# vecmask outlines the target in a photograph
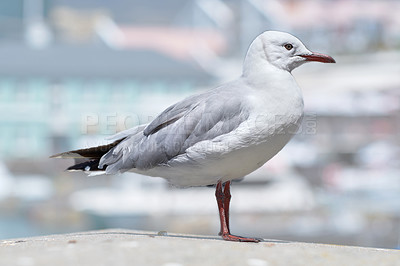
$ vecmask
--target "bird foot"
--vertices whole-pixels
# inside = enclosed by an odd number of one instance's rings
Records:
[[[237,236],[229,234],[221,234],[222,238],[227,241],[245,242],[252,242],[257,243],[261,241],[262,241],[262,239],[256,238],[250,238]]]

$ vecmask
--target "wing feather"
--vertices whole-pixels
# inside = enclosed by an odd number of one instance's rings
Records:
[[[163,112],[140,132],[127,137],[120,143],[101,158],[100,163],[100,169],[103,165],[107,165],[106,169],[107,173],[114,173],[120,171],[124,171],[134,168],[144,170],[152,168],[158,165],[167,165],[170,160],[175,157],[184,153],[188,148],[201,141],[210,140],[230,132],[235,129],[248,118],[249,114],[248,107],[243,105],[243,95],[238,95],[234,90],[219,88],[202,94],[190,97],[168,108]]]

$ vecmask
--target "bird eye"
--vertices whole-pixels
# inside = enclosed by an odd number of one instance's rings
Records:
[[[291,50],[293,47],[293,45],[288,43],[289,44],[285,44],[284,46],[287,50]]]

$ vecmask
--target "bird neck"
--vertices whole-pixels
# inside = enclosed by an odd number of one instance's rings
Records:
[[[244,78],[248,84],[255,88],[260,87],[265,87],[262,85],[271,84],[278,84],[284,82],[290,82],[294,81],[294,77],[292,75],[289,71],[278,68],[265,60],[260,60],[260,58],[253,59],[246,57],[242,75],[242,78]]]

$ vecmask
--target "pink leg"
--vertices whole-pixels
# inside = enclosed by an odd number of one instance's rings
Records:
[[[224,194],[222,190],[222,184],[223,183],[219,182],[218,183],[216,186],[216,190],[215,194],[217,201],[218,208],[220,220],[220,230],[219,235],[222,235],[224,230],[230,230],[228,229],[227,229],[225,213],[224,208],[224,204],[223,200],[224,198]]]
[[[221,227],[219,235],[221,235],[223,239],[228,241],[251,242],[259,242],[259,239],[242,237],[230,234],[229,223],[229,207],[231,195],[230,194],[230,181],[226,182],[225,185],[224,192],[222,189],[222,184],[220,180],[216,187],[216,193],[215,193],[217,201],[219,213]]]
[[[228,229],[230,228],[229,223],[229,212],[231,196],[230,191],[230,187],[231,181],[228,181],[224,183],[224,208],[226,223]]]

